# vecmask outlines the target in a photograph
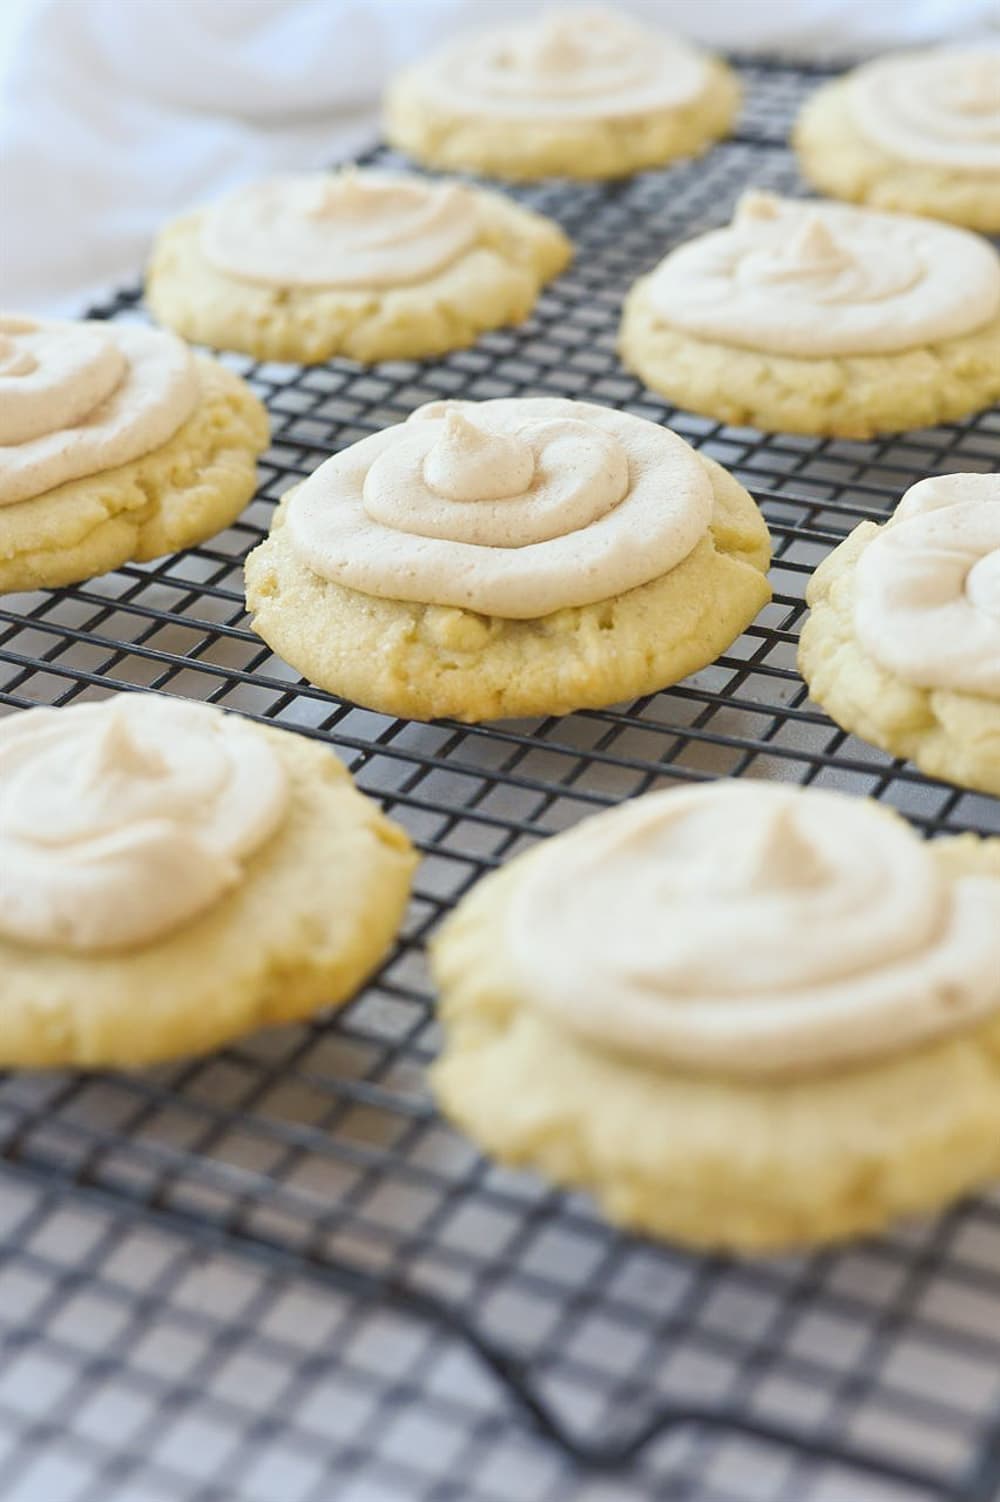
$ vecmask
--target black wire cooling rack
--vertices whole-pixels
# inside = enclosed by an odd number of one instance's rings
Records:
[[[1000,831],[1000,802],[935,783],[840,732],[809,701],[793,664],[805,581],[814,564],[860,519],[885,517],[906,485],[931,472],[993,469],[1000,457],[1000,415],[873,442],[821,441],[735,429],[665,407],[618,366],[614,340],[623,292],[677,240],[726,219],[745,185],[802,191],[785,139],[791,115],[819,73],[760,64],[744,69],[749,98],[741,133],[700,161],[611,186],[548,184],[519,195],[561,221],[578,244],[575,265],[545,293],[531,322],[434,363],[302,367],[231,360],[268,402],[274,430],[258,496],[235,525],[199,549],[61,591],[5,599],[0,610],[0,701],[11,707],[77,702],[122,685],[207,700],[330,742],[362,785],[408,827],[424,854],[404,939],[376,982],[337,1016],[247,1040],[217,1057],[130,1077],[13,1076],[0,1083],[0,1225],[7,1227],[1,1267],[22,1317],[0,1335],[0,1495],[22,1502],[56,1502],[60,1486],[31,1482],[69,1434],[91,1457],[74,1498],[216,1502],[245,1494],[269,1502],[628,1502],[653,1497],[741,1502],[910,1502],[930,1498],[985,1502],[1000,1495],[1000,1198],[976,1198],[936,1220],[842,1252],[741,1262],[689,1256],[627,1237],[602,1224],[586,1201],[490,1166],[436,1117],[422,1077],[436,1040],[421,943],[441,915],[483,874],[534,840],[598,808],[661,785],[739,775],[848,789],[889,801],[928,831]],[[604,711],[485,727],[404,723],[341,703],[299,681],[246,627],[240,563],[265,532],[276,498],[329,454],[438,397],[558,394],[600,402],[667,423],[732,470],[757,494],[775,538],[775,601],[719,661],[673,690]],[[206,1433],[157,1460],[163,1426],[182,1409],[227,1416],[239,1453],[279,1441],[300,1467],[272,1490],[224,1456],[212,1469]],[[139,1349],[169,1316],[204,1347],[195,1365],[150,1376]],[[185,1313],[176,1259],[186,1268],[223,1265],[229,1290],[253,1277],[255,1294],[237,1311],[229,1292]],[[15,1378],[32,1359],[73,1371],[38,1414],[18,1410]],[[121,1416],[95,1437],[95,1392],[153,1404],[144,1429]],[[281,1312],[308,1288],[315,1344],[290,1347]],[[74,1347],[70,1310],[83,1298],[100,1301],[98,1349]],[[248,1339],[272,1342],[234,1394],[216,1387]],[[361,1323],[387,1333],[388,1361],[352,1357]],[[432,1439],[389,1446],[406,1413],[425,1416]],[[98,316],[143,318],[137,291],[122,291]],[[489,1456],[537,1431],[502,1469]],[[463,1375],[447,1392],[441,1370],[458,1361]]]

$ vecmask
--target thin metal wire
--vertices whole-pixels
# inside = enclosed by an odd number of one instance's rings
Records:
[[[745,69],[751,104],[741,135],[697,162],[608,187],[545,184],[520,196],[561,220],[579,245],[576,264],[545,293],[532,320],[433,364],[397,362],[366,370],[339,360],[314,369],[230,359],[269,403],[274,432],[259,495],[235,525],[200,548],[65,590],[7,599],[0,606],[0,702],[10,707],[77,702],[120,685],[201,698],[330,742],[362,785],[408,827],[425,855],[403,941],[369,990],[334,1017],[240,1043],[218,1057],[129,1077],[10,1077],[0,1085],[0,1154],[11,1174],[111,1209],[125,1224],[151,1216],[199,1248],[233,1248],[283,1279],[302,1277],[425,1320],[470,1344],[532,1423],[583,1466],[625,1467],[671,1430],[709,1435],[725,1430],[783,1450],[806,1467],[790,1496],[801,1502],[826,1463],[960,1502],[984,1502],[999,1476],[1000,1400],[988,1377],[1000,1367],[1000,1262],[975,1248],[1000,1245],[1000,1204],[986,1197],[861,1250],[743,1264],[654,1248],[605,1227],[586,1202],[489,1166],[438,1122],[422,1079],[437,1042],[421,946],[432,926],[480,876],[535,840],[595,809],[658,786],[721,776],[749,776],[844,788],[891,802],[927,832],[1000,831],[1000,804],[932,781],[840,732],[809,701],[793,662],[806,578],[819,559],[861,519],[885,517],[906,485],[926,473],[994,468],[1000,455],[1000,415],[865,443],[811,440],[731,428],[666,407],[621,369],[614,352],[619,305],[630,281],[685,235],[726,219],[746,184],[802,191],[784,142],[789,117],[818,72],[756,65]],[[753,488],[775,537],[775,601],[717,663],[673,690],[600,711],[496,726],[413,725],[344,704],[300,681],[247,629],[240,563],[265,532],[275,498],[331,452],[449,393],[468,397],[563,394],[601,402],[669,423]],[[120,292],[96,315],[118,319],[143,317],[137,288]],[[962,1372],[953,1384],[913,1375],[926,1369]],[[815,1411],[799,1413],[787,1391],[813,1394]],[[703,1391],[694,1373],[709,1362],[719,1381]]]

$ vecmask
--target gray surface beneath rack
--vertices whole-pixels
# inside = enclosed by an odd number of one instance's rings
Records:
[[[885,798],[929,828],[1000,830],[1000,803],[939,786],[840,733],[808,703],[793,664],[805,577],[828,546],[865,515],[883,516],[915,475],[957,468],[993,469],[1000,457],[1000,417],[874,443],[828,443],[761,435],[670,412],[618,368],[613,352],[618,307],[627,283],[684,234],[724,219],[745,183],[799,190],[783,140],[792,108],[814,77],[756,69],[742,136],[704,160],[606,189],[548,184],[524,197],[563,220],[582,247],[576,265],[544,297],[532,322],[432,365],[282,367],[233,360],[267,398],[276,429],[259,496],[237,525],[199,550],[57,593],[0,602],[0,703],[71,702],[114,682],[207,699],[327,738],[426,850],[404,944],[374,986],[336,1018],[248,1040],[222,1056],[129,1079],[12,1076],[0,1091],[0,1498],[7,1502],[643,1502],[652,1497],[708,1502],[992,1502],[1000,1476],[1000,1198],[987,1196],[933,1221],[840,1253],[736,1263],[656,1248],[610,1231],[586,1202],[489,1166],[435,1118],[422,1075],[436,1044],[420,942],[439,914],[495,862],[603,804],[680,779],[737,774],[838,786]],[[775,602],[720,662],[674,691],[610,711],[488,728],[410,725],[342,705],[303,685],[248,632],[241,610],[240,560],[267,526],[274,498],[329,451],[450,392],[469,397],[562,393],[610,403],[670,423],[738,473],[761,498],[776,540]],[[647,1416],[680,1417],[694,1406],[708,1424],[673,1423],[616,1470],[598,1468]],[[556,1437],[537,1435],[524,1406],[534,1401]],[[126,293],[106,312],[141,317]]]
[[[210,1255],[148,1224],[125,1230],[117,1218],[79,1202],[63,1205],[33,1185],[4,1192],[0,1225],[24,1244],[4,1267],[0,1315],[3,1325],[31,1324],[31,1341],[9,1343],[0,1377],[0,1450],[5,1502],[244,1502],[650,1502],[650,1498],[753,1502],[929,1502],[936,1492],[885,1484],[838,1464],[804,1465],[780,1450],[735,1437],[700,1442],[695,1433],[680,1433],[655,1445],[626,1473],[595,1474],[528,1432],[496,1383],[466,1351],[422,1321],[391,1316],[226,1254]],[[803,1307],[784,1334],[788,1352],[844,1374],[908,1272],[898,1246],[894,1255],[866,1249],[840,1259],[835,1284],[862,1300],[853,1316]],[[715,1289],[704,1311],[702,1337],[672,1356],[678,1381],[713,1392],[738,1377],[731,1355],[746,1351],[780,1299],[756,1288],[752,1276]],[[904,1399],[953,1389],[956,1412],[979,1384],[981,1402],[997,1375],[911,1335],[882,1341],[886,1373]],[[838,1407],[829,1383],[749,1367],[759,1408],[794,1412],[809,1421]],[[943,1458],[960,1453],[958,1430],[932,1438],[884,1413],[851,1420],[857,1432],[889,1432]],[[996,1268],[996,1226],[966,1226],[955,1252],[959,1269]],[[639,1322],[630,1340],[612,1318],[591,1333],[591,1353],[624,1371],[633,1360]],[[989,1302],[952,1283],[955,1345],[991,1315]],[[939,1279],[923,1291],[939,1312],[950,1295]]]

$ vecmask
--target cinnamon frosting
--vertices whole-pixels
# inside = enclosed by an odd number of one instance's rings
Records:
[[[873,538],[859,558],[856,573],[855,630],[859,642],[876,662],[907,683],[930,690],[955,690],[1000,700],[1000,475],[971,473],[928,478],[905,493],[890,523]]]
[[[475,243],[481,227],[474,193],[462,185],[350,168],[338,173],[276,177],[247,185],[204,212],[201,228],[201,250],[210,265],[227,275],[274,287],[384,288],[421,282],[441,271]]]
[[[714,495],[703,464],[682,438],[650,422],[602,407],[558,399],[504,399],[485,402],[436,402],[417,410],[407,422],[373,435],[325,462],[292,496],[286,520],[292,545],[302,562],[324,578],[373,596],[460,608],[505,618],[527,619],[609,598],[664,574],[684,560],[708,530]]]
[[[653,793],[586,822],[540,847],[511,891],[504,936],[521,995],[535,1008],[586,1043],[633,1055],[640,1061],[745,1077],[798,1076],[901,1052],[1000,1012],[1000,880],[983,876],[952,878],[903,821],[873,803],[830,792],[754,783],[715,783],[697,788]]]
[[[961,337],[983,328],[1000,314],[1000,258],[988,242],[967,231],[918,218],[839,205],[792,200],[754,191],[744,196],[729,227],[702,235],[670,253],[648,278],[648,298],[654,313],[670,326],[696,336],[762,352],[810,358],[892,354]]]
[[[848,100],[855,127],[868,141],[891,156],[921,166],[1000,175],[1000,46],[977,48],[938,48],[879,59],[857,69],[848,79]]]
[[[142,694],[119,694],[103,701],[59,709],[39,708],[0,719],[0,936],[25,943],[85,953],[133,948],[161,938],[208,909],[245,878],[245,861],[274,833],[285,814],[288,793],[283,765],[261,731],[210,706]]]
[[[167,442],[196,409],[200,391],[196,365],[187,345],[170,333],[138,327],[91,322],[42,321],[19,317],[0,317],[0,506],[36,497],[69,481],[96,474],[138,458]]]
[[[436,107],[462,115],[547,123],[622,117],[681,108],[697,99],[706,85],[705,61],[699,52],[666,33],[643,27],[621,12],[595,7],[549,10],[533,21],[464,37],[411,71],[411,78],[433,97]]]

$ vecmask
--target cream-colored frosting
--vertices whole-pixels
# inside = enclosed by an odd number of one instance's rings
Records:
[[[608,598],[663,575],[683,560],[705,534],[712,515],[713,492],[704,466],[682,438],[650,422],[603,407],[560,399],[503,399],[481,403],[440,401],[418,409],[406,423],[381,431],[328,460],[301,485],[290,502],[286,524],[298,558],[320,576],[373,596],[467,609],[503,618],[526,619]]]
[[[698,98],[706,85],[705,59],[699,52],[671,35],[641,26],[620,12],[595,6],[543,12],[535,21],[463,37],[413,70],[411,76],[439,110],[451,110],[461,115],[547,123],[621,117],[682,108]]]
[[[515,970],[518,992],[535,1008],[588,1043],[634,1055],[643,1062],[747,1077],[786,1076],[866,1062],[945,1036],[1000,1010],[1000,880],[981,875],[952,879],[905,823],[870,802],[830,792],[755,783],[715,783],[697,788],[653,793],[602,815],[543,845],[513,887],[502,938]]]
[[[698,237],[670,253],[650,275],[647,294],[654,313],[670,326],[699,337],[774,354],[811,358],[895,353],[957,338],[984,327],[1000,313],[1000,258],[988,242],[964,230],[923,219],[846,206],[795,200],[754,192],[743,196],[731,226]]]
[[[422,282],[440,272],[474,244],[481,228],[475,193],[465,186],[417,177],[346,169],[340,173],[276,177],[247,185],[204,212],[200,235],[201,251],[210,264],[227,275],[270,286],[308,286],[347,289],[383,288]]]
[[[1000,48],[993,46],[974,49],[940,48],[879,59],[857,69],[848,80],[848,96],[854,124],[864,137],[891,156],[929,168],[947,168],[994,175],[1000,174]]]
[[[859,642],[874,660],[907,683],[927,689],[958,690],[1000,700],[1000,475],[969,473],[935,477],[919,482],[905,494],[891,521],[872,540],[860,556],[856,570],[855,629]]]
[[[194,411],[200,392],[196,364],[185,343],[170,333],[140,327],[92,322],[40,321],[17,317],[0,317],[0,506],[39,496],[69,481],[93,475],[134,460],[167,442]]]
[[[163,937],[206,910],[245,878],[245,861],[274,833],[285,814],[288,794],[286,773],[278,755],[257,728],[210,706],[140,694],[118,694],[100,702],[59,709],[38,708],[0,720],[0,931],[9,940],[84,953],[133,948]]]

